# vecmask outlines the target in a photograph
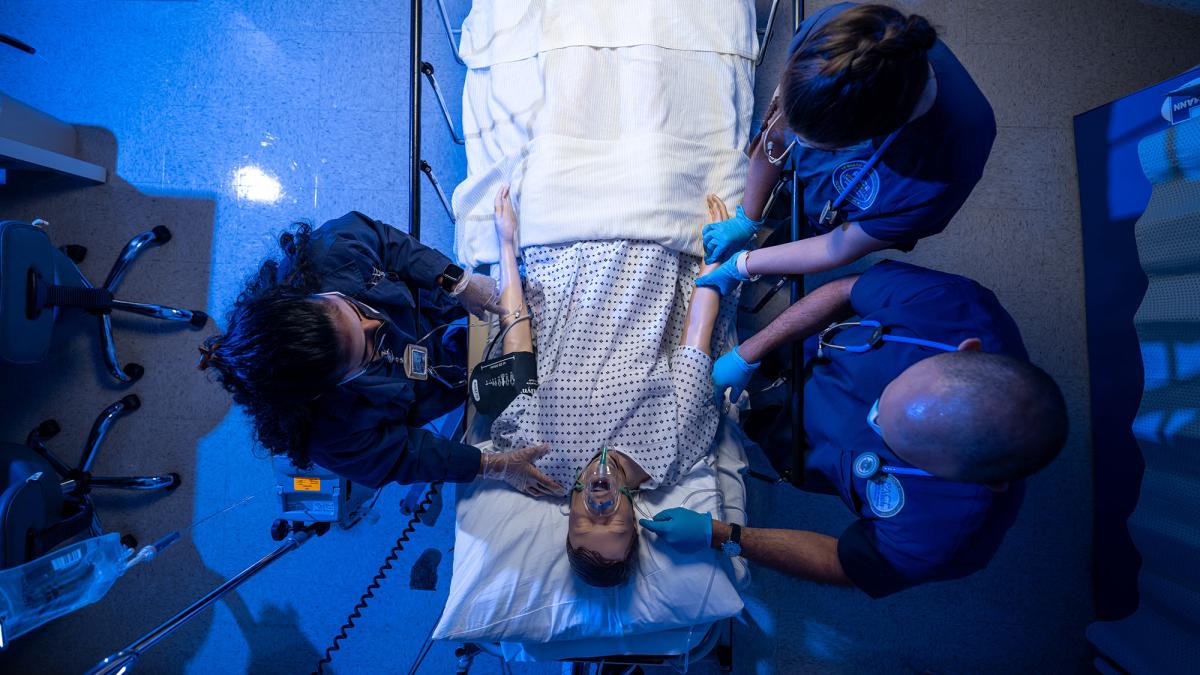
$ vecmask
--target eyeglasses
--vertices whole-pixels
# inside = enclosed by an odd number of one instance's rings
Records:
[[[866,418],[867,424],[871,427],[874,432],[882,438],[883,434],[878,422],[880,399],[877,398],[868,413]]]
[[[388,321],[385,315],[366,304],[354,299],[339,292],[334,291],[318,294],[327,297],[336,297],[344,301],[356,315],[361,325],[371,321],[377,322],[376,326],[371,330],[364,329],[364,344],[363,353],[360,358],[360,366],[353,369],[337,383],[341,386],[363,375],[375,361],[382,358],[392,362],[396,359],[385,346]]]

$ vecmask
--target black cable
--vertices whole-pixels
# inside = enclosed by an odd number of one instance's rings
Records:
[[[392,563],[398,560],[399,553],[403,551],[404,545],[410,538],[422,516],[428,509],[434,498],[439,492],[442,481],[432,482],[425,497],[418,503],[409,520],[353,609],[324,653],[324,657],[319,661],[313,675],[325,675],[324,667],[332,662],[333,653],[340,650],[340,643],[348,637],[348,632],[355,627],[355,620],[362,618],[361,611],[367,607],[369,600],[374,598],[374,591],[381,587],[381,582],[387,577],[387,572],[393,569]]]

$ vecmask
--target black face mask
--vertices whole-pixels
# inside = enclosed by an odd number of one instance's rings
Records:
[[[469,380],[469,395],[479,413],[490,416],[499,415],[520,393],[531,394],[538,388],[536,356],[530,352],[515,352],[498,357],[484,360],[472,370]],[[529,316],[518,318],[497,335],[489,346],[485,354],[491,354],[495,346],[518,321],[529,320]]]

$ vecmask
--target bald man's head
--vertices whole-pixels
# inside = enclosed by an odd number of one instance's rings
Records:
[[[1006,356],[975,351],[955,351],[927,358],[909,367],[885,388],[879,404],[878,424],[889,447],[907,462],[944,478],[971,483],[996,484],[1029,476],[1050,463],[1062,449],[1068,432],[1065,402],[1057,384],[1044,371],[1028,362]]]

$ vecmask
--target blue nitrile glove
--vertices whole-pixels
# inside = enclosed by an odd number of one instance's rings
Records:
[[[714,387],[715,402],[720,405],[726,389],[731,389],[730,396],[730,401],[737,401],[753,375],[762,362],[747,363],[740,355],[735,347],[714,362],[712,376]]]
[[[695,284],[699,286],[715,287],[722,296],[728,295],[733,290],[742,282],[751,280],[748,276],[743,276],[737,267],[737,262],[740,256],[747,251],[742,250],[732,256],[713,271],[696,279]]]
[[[751,220],[745,213],[743,207],[739,205],[734,216],[726,220],[707,224],[702,231],[702,235],[705,251],[705,263],[710,264],[723,261],[732,253],[745,248],[747,243],[752,239],[763,222]]]
[[[639,522],[646,529],[657,534],[659,538],[677,550],[684,553],[692,553],[711,546],[712,535],[712,516],[707,513],[700,513],[681,507],[675,507],[660,512],[651,520],[642,518]]]

